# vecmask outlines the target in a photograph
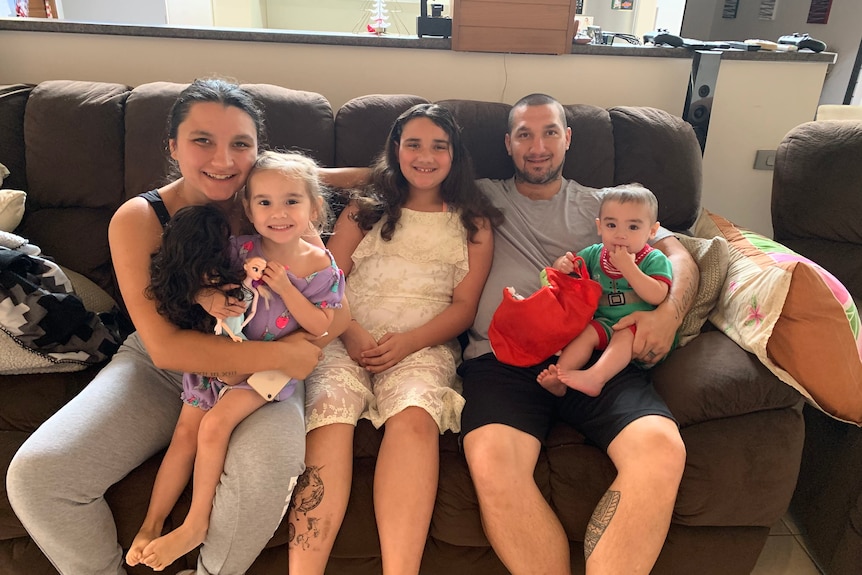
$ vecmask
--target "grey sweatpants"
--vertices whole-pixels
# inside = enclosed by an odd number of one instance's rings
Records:
[[[11,461],[6,480],[8,496],[14,511],[37,544],[62,575],[116,575],[125,573],[123,556],[112,515],[103,497],[107,489],[169,443],[180,411],[181,373],[156,369],[136,335],[130,336],[109,364],[79,395],[36,430]],[[245,573],[274,532],[284,515],[296,478],[304,469],[305,428],[304,421],[304,388],[301,382],[288,400],[263,406],[240,424],[231,437],[224,470],[214,502],[209,531],[200,553],[197,575],[238,575]]]

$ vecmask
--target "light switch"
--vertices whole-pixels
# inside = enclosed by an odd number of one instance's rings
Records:
[[[757,150],[753,168],[759,170],[774,170],[776,150]]]

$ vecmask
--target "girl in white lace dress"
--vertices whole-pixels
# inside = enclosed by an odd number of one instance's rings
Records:
[[[341,214],[327,246],[346,275],[354,321],[345,333],[325,348],[325,358],[306,381],[307,469],[297,485],[289,514],[291,523],[290,573],[322,574],[346,509],[351,484],[354,428],[359,418],[368,418],[377,427],[385,426],[374,477],[374,501],[384,574],[418,573],[436,495],[438,474],[439,435],[447,430],[458,431],[463,403],[455,370],[462,354],[456,336],[471,326],[493,254],[492,225],[502,217],[475,186],[471,165],[452,114],[438,105],[420,104],[406,111],[394,123],[383,152],[373,169],[371,192],[353,199]]]

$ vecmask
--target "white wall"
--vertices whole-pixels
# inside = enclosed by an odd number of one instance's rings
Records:
[[[133,86],[152,81],[188,82],[195,77],[216,74],[232,77],[242,82],[270,83],[323,94],[336,109],[352,97],[377,93],[411,93],[433,100],[458,98],[512,103],[524,95],[536,91],[550,93],[565,103],[587,103],[605,107],[620,105],[652,106],[682,115],[691,64],[687,58],[659,58],[618,56],[493,54],[431,50],[361,47],[32,32],[4,30],[0,34],[0,54],[17,54],[0,65],[0,84],[66,79],[118,82]],[[771,235],[771,217],[768,207],[772,172],[752,170],[756,149],[774,149],[788,130],[814,116],[826,63],[723,61],[720,72],[704,160],[704,206],[761,233]]]
[[[686,4],[686,0],[662,0],[657,3],[656,10],[655,29],[662,28],[667,30],[671,33],[679,35],[681,31],[681,26],[685,11]]]
[[[263,0],[212,0],[213,24],[218,27],[237,28],[267,28],[267,2]]]
[[[601,106],[630,105],[651,106],[682,114],[691,62],[685,58],[660,58],[572,55],[538,55],[460,52],[440,50],[386,48],[124,36],[5,31],[0,34],[0,52],[19,54],[0,65],[0,84],[20,82],[36,83],[48,79],[72,79],[118,82],[133,86],[156,80],[187,82],[200,75],[225,75],[243,82],[263,82],[322,93],[336,109],[352,97],[376,93],[413,93],[430,99],[461,98],[512,103],[528,93],[539,91],[550,93],[567,103],[583,102]]]
[[[795,63],[724,60],[720,66],[704,155],[703,204],[707,209],[725,216],[742,226],[771,237],[771,188],[773,171],[753,170],[756,149],[774,150],[791,128],[813,119],[827,66]]]
[[[777,0],[775,20],[770,21],[758,20],[759,0],[740,0],[736,19],[722,19],[723,0],[688,0],[683,26],[683,36],[708,40],[741,40],[756,38],[777,41],[780,36],[796,32],[805,33],[826,43],[828,51],[838,53],[838,60],[828,73],[820,100],[824,104],[842,104],[862,36],[862,0],[834,0],[827,24],[806,24],[811,0]],[[707,11],[712,3],[712,13]]]
[[[197,26],[204,27],[213,26],[213,12],[211,0],[166,0],[167,16],[167,23],[173,26]]]
[[[167,23],[167,13],[165,0],[139,0],[118,2],[117,0],[62,0],[64,19],[87,22],[156,25],[163,25]]]

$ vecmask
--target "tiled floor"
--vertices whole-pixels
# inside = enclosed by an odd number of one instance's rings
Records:
[[[751,575],[822,575],[821,571],[810,557],[805,548],[804,542],[798,529],[789,515],[785,515],[780,522],[773,527],[764,549]]]

